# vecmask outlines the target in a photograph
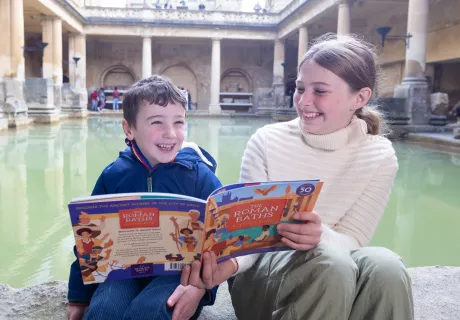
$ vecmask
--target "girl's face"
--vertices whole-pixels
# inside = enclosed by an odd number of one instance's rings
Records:
[[[364,88],[357,92],[353,92],[348,84],[341,78],[332,72],[322,67],[313,61],[307,61],[300,68],[296,82],[296,90],[294,94],[294,103],[299,116],[302,130],[307,133],[321,135],[331,133],[346,127],[350,122],[356,110],[364,106],[370,98],[372,91],[368,88]]]

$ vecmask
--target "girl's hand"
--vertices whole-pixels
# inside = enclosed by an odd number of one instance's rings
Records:
[[[184,286],[190,285],[202,289],[210,289],[222,283],[231,277],[237,270],[237,264],[230,259],[221,263],[217,264],[216,256],[214,252],[204,252],[202,262],[198,261],[194,261],[191,265],[186,265],[182,271],[181,280],[181,284]],[[201,276],[200,274],[201,268],[203,269]]]
[[[291,248],[302,251],[311,249],[315,247],[319,244],[322,233],[322,221],[320,216],[315,212],[299,212],[294,215],[294,219],[295,219],[304,223],[298,224],[281,223],[277,227],[278,234],[282,236],[281,240],[283,243]]]
[[[204,295],[206,291],[205,289],[201,289],[191,286],[185,286],[179,285],[173,293],[168,299],[167,304],[170,307],[175,307],[172,316],[172,320],[187,320],[191,318],[195,313],[198,307],[200,301]]]

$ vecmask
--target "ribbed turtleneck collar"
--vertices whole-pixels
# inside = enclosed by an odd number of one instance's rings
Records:
[[[367,125],[365,121],[354,116],[352,120],[348,126],[337,131],[328,134],[322,135],[316,135],[308,133],[302,131],[300,124],[300,117],[295,120],[299,129],[301,132],[305,142],[309,145],[314,148],[333,151],[333,150],[337,150],[347,145],[352,144],[361,140],[365,138],[367,134]]]

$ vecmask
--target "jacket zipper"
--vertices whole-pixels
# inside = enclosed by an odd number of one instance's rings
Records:
[[[152,192],[153,189],[152,184],[152,171],[149,171],[147,179],[148,192]]]

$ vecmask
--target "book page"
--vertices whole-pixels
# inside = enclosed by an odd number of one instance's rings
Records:
[[[112,280],[127,279],[146,276],[179,274],[185,264],[201,258],[201,249],[203,236],[205,203],[181,199],[155,199],[145,197],[108,201],[104,199],[98,202],[76,203],[69,204],[69,210],[84,284],[96,283]]]
[[[212,251],[216,254],[219,263],[232,257],[261,252],[289,250],[280,240],[280,236],[276,233],[276,225],[280,223],[299,223],[292,218],[295,212],[312,211],[317,198],[320,192],[323,183],[317,180],[299,181],[267,182],[234,189],[226,190],[213,195],[208,199],[207,212],[205,223],[205,237],[203,245],[203,252]]]

